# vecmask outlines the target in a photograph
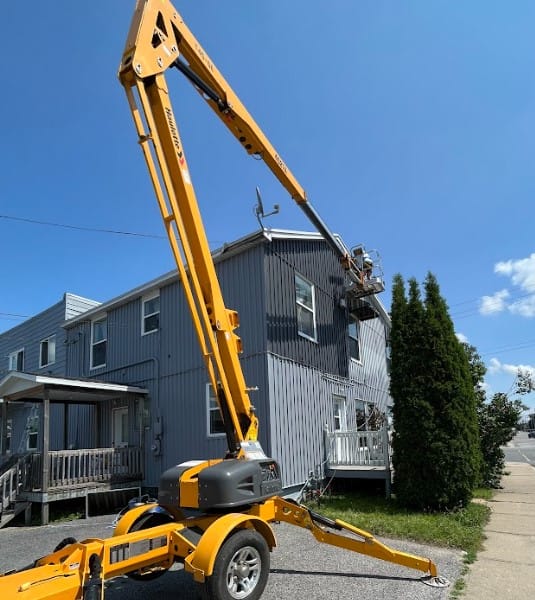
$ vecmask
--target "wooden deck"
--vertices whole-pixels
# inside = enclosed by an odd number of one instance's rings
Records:
[[[32,503],[41,505],[42,522],[48,522],[48,506],[50,502],[78,498],[85,498],[87,515],[89,495],[116,492],[122,490],[140,490],[143,477],[141,448],[97,448],[91,449],[56,451],[49,452],[48,469],[43,469],[41,453],[30,453],[12,460],[12,464],[7,466],[0,476],[0,521],[7,522],[6,515],[14,515],[23,503],[30,503],[30,509],[25,506],[28,521]],[[43,472],[47,472],[47,479],[43,481]]]
[[[388,431],[384,428],[376,431],[338,431],[330,432],[326,429],[324,434],[325,452],[325,474],[329,477],[334,477],[360,479],[375,479],[384,480],[386,494],[389,498],[391,491],[391,467]]]

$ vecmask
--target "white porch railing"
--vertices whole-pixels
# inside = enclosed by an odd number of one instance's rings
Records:
[[[326,459],[328,467],[332,469],[342,466],[347,467],[390,467],[388,431],[384,428],[377,431],[340,431],[330,432],[325,429],[325,441]]]

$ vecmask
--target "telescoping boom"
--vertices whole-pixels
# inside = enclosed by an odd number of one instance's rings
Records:
[[[183,463],[171,468],[161,476],[158,500],[133,500],[117,521],[113,537],[107,539],[65,540],[52,552],[27,568],[0,576],[0,598],[28,600],[97,600],[104,597],[105,581],[123,574],[137,580],[150,580],[163,574],[176,562],[182,563],[208,600],[259,600],[267,582],[270,551],[277,545],[271,523],[281,521],[309,530],[318,541],[425,572],[424,582],[437,587],[447,585],[432,560],[390,549],[368,533],[342,521],[330,519],[280,496],[282,485],[278,463],[265,455],[258,441],[258,422],[238,359],[242,344],[235,331],[239,323],[237,313],[225,306],[203,226],[167,86],[166,74],[172,67],[184,74],[248,153],[261,157],[293,198],[301,206],[339,256],[357,295],[362,296],[380,291],[382,283],[366,278],[357,261],[341,246],[308,202],[304,191],[168,0],[138,0],[119,71],[119,79],[124,87],[191,314],[210,380],[217,394],[227,438],[226,457]]]

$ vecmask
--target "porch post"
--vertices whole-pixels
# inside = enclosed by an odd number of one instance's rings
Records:
[[[64,424],[63,441],[63,445],[65,450],[68,450],[69,432],[69,407],[70,407],[69,403],[64,403]]]
[[[2,403],[1,414],[1,427],[2,427],[0,439],[1,438],[0,456],[4,456],[6,454],[7,438],[7,401],[4,399]]]
[[[50,415],[50,408],[49,389],[45,386],[43,393],[43,413],[42,436],[42,462],[41,485],[42,492],[41,519],[43,525],[47,525],[49,521],[49,506],[48,499],[49,477],[49,437]]]

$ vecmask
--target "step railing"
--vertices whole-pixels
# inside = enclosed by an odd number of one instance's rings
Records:
[[[21,490],[24,489],[29,472],[30,455],[24,455],[15,459],[13,464],[8,468],[4,470],[0,476],[0,516],[13,505],[14,505]]]

